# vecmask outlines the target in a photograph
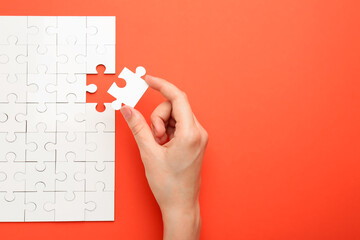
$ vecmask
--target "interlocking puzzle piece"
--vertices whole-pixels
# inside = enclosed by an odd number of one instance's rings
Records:
[[[59,45],[57,46],[58,52],[59,57],[66,58],[66,62],[59,62],[58,64],[57,73],[72,74],[83,73],[87,73],[86,69],[87,67],[87,62],[85,61],[87,50],[87,49],[86,45],[81,45],[77,44],[74,40],[68,42],[68,44],[64,45]]]
[[[0,133],[0,147],[1,145],[0,152],[0,161],[6,161],[6,155],[11,152],[15,154],[17,157],[15,158],[25,161],[25,148],[24,150],[25,142],[25,133],[15,133],[15,140],[12,142],[7,141],[6,138],[7,133]]]
[[[25,221],[30,222],[50,221],[54,221],[55,219],[55,211],[48,211],[44,208],[48,204],[55,204],[55,192],[47,192],[45,183],[41,182],[37,182],[39,183],[36,183],[36,191],[31,192],[26,192],[25,197],[25,203],[27,207],[25,210]]]
[[[16,138],[15,133],[18,132],[26,132],[26,122],[18,122],[16,119],[16,115],[21,114],[26,114],[26,104],[17,102],[17,96],[14,94],[9,94],[8,97],[8,103],[0,103],[0,132],[4,132],[8,133],[6,139],[8,141],[15,141]]]
[[[55,184],[55,180],[60,180],[64,181],[66,179],[66,175],[63,173],[56,174],[55,167],[55,162],[44,162],[44,169],[40,170],[39,171],[37,167],[38,163],[36,162],[26,162],[26,170],[25,179],[26,177],[25,184],[25,188],[27,192],[36,191],[37,191],[37,186],[36,188],[37,183],[42,182],[44,185],[44,191],[56,191]]]
[[[57,43],[56,35],[48,33],[47,29],[52,28],[56,28],[57,26],[57,17],[51,16],[29,16],[28,19],[27,23],[28,29],[28,44],[33,45],[56,45]]]
[[[115,132],[115,111],[111,108],[111,104],[109,103],[104,103],[105,109],[103,112],[98,112],[96,109],[97,103],[87,103],[86,106],[86,132],[96,132],[98,131],[97,124],[102,123],[104,124],[104,128],[103,131],[106,132]],[[110,138],[113,140],[115,139]]]
[[[0,45],[0,74],[26,74],[27,72],[27,65],[22,63],[17,60],[19,57],[24,56],[27,54],[27,46],[25,45],[19,45],[17,37],[11,35],[8,39],[8,44],[4,45]]]
[[[70,43],[68,42],[75,42],[75,44],[80,45],[86,45],[86,35],[88,31],[86,25],[86,17],[80,16],[61,16],[57,17],[57,19],[58,23],[57,28],[48,28],[47,31],[50,35],[51,34],[57,35],[57,44],[60,45],[66,45]]]
[[[26,144],[26,134],[25,132],[23,133],[15,133],[15,140],[11,142],[7,141],[6,138],[7,133],[0,133],[0,147],[1,145],[0,152],[0,161],[7,161],[7,154],[12,153],[16,155],[16,157],[15,161],[23,162],[26,161],[25,156],[25,151],[27,150],[31,151],[35,151],[37,146],[35,145],[37,144]]]
[[[47,203],[44,208],[48,211],[55,210],[55,221],[85,221],[85,212],[86,210],[90,211],[94,211],[97,205],[93,202],[85,202],[85,192],[75,192],[73,199],[68,199],[65,192],[55,192],[55,204],[51,204]]]
[[[25,16],[0,16],[0,28],[1,32],[0,37],[0,45],[4,45],[9,43],[8,42],[9,37],[15,37],[17,40],[17,44],[22,45],[26,45],[27,43],[27,17]]]
[[[87,144],[91,144],[96,146],[96,149],[92,151],[87,151],[86,154],[86,161],[93,161],[99,163],[98,168],[102,168],[101,167],[105,161],[106,162],[114,161],[115,157],[115,132],[105,132],[105,124],[99,122],[96,126],[97,132],[87,132],[86,134],[86,138]]]
[[[112,103],[112,107],[116,110],[120,110],[122,103],[123,103],[129,106],[134,107],[148,88],[148,85],[141,77],[145,75],[146,69],[140,66],[136,68],[136,72],[134,73],[125,67],[120,74],[119,77],[126,81],[126,86],[123,88],[119,88],[114,82],[108,91],[108,93],[118,99]]]
[[[86,101],[86,92],[89,92],[94,93],[97,89],[96,85],[92,84],[88,85],[86,85],[86,74],[57,74],[57,84],[52,84],[47,86],[46,90],[50,93],[57,93],[57,102],[67,102],[67,95],[72,94],[76,95],[76,102],[81,103],[85,103]]]
[[[96,45],[100,47],[104,47],[106,45],[114,45],[116,44],[115,33],[115,17],[111,16],[98,17],[94,17],[88,16],[87,19],[87,25],[89,32],[88,30],[87,41],[87,45]]]
[[[97,45],[87,45],[86,66],[86,73],[91,74],[96,74],[97,72],[96,67],[100,64],[104,65],[106,67],[105,74],[115,74],[115,45],[106,45],[101,47]]]
[[[98,183],[95,192],[85,192],[85,201],[88,202],[93,202],[96,204],[96,208],[91,211],[87,210],[85,212],[85,220],[88,221],[88,220],[95,221],[114,221],[114,191],[106,191],[105,189],[105,185],[102,183]]]
[[[46,111],[46,103],[56,103],[56,93],[51,93],[47,91],[46,90],[47,86],[52,84],[56,84],[56,75],[54,74],[49,74],[47,71],[47,67],[44,65],[39,65],[38,68],[38,73],[34,74],[28,74],[28,84],[36,87],[37,91],[32,92],[28,92],[27,97],[27,102],[30,103],[38,103],[37,107],[38,111],[42,112]]]
[[[10,202],[14,200],[15,198],[14,192],[18,192],[18,191],[22,192],[25,191],[25,162],[15,162],[16,156],[14,153],[8,153],[6,157],[8,161],[4,162],[0,162],[0,192],[6,192],[5,199],[5,200]]]
[[[46,132],[55,132],[56,130],[56,121],[58,117],[56,113],[56,104],[52,103],[52,104],[43,105],[45,106],[45,110],[43,111],[39,111],[39,105],[34,103],[28,103],[26,107],[27,109],[27,115],[20,113],[16,115],[16,120],[21,123],[26,121],[27,127],[27,132],[30,133],[34,132],[38,132],[38,124],[42,122],[45,126],[46,130]],[[60,116],[59,119],[61,120]]]
[[[86,129],[85,116],[86,107],[85,109],[85,103],[76,103],[76,96],[73,94],[68,94],[68,101],[70,102],[64,103],[57,103],[57,114],[62,116],[64,118],[57,121],[57,132],[64,132],[68,133],[67,138],[70,141],[76,139],[75,132],[85,132]]]
[[[23,222],[24,220],[24,211],[25,207],[24,203],[25,199],[25,193],[23,192],[15,192],[12,201],[8,201],[4,198],[6,197],[6,192],[0,192],[0,221],[13,222]]]
[[[67,155],[70,153],[75,155],[75,157],[74,161],[78,161],[82,162],[86,161],[86,151],[95,151],[96,147],[95,143],[86,144],[86,133],[84,132],[77,132],[75,135],[75,139],[70,141],[67,138],[67,133],[63,133],[59,132],[56,137],[56,144],[52,143],[47,143],[45,147],[48,151],[55,151],[56,149],[56,161],[59,162],[67,162]]]
[[[103,162],[101,166],[100,165],[101,169],[98,168],[98,163],[96,162],[86,162],[86,169],[85,173],[76,173],[75,178],[76,180],[80,181],[85,180],[86,184],[85,188],[87,192],[90,191],[96,191],[97,189],[97,184],[99,183],[103,183],[104,185],[104,190],[107,191],[115,191],[114,182],[115,166],[115,162]]]
[[[27,73],[34,74],[38,74],[38,67],[41,65],[47,66],[46,67],[48,75],[50,73],[54,74],[57,73],[57,64],[66,64],[67,60],[67,57],[63,55],[59,56],[57,54],[57,49],[56,45],[28,45],[28,50],[27,54],[17,54],[16,61],[22,65],[27,66]]]
[[[85,191],[85,181],[80,179],[76,179],[74,175],[81,174],[85,174],[85,162],[76,162],[75,159],[76,158],[75,154],[71,153],[66,154],[67,160],[66,162],[56,162],[56,170],[57,174],[65,174],[67,178],[63,179],[60,179],[60,178],[56,180],[56,191],[66,192],[66,197],[69,201],[70,200],[74,198],[74,192],[81,192]]]
[[[55,143],[56,137],[56,133],[54,132],[46,132],[46,125],[40,122],[37,126],[37,132],[32,132],[27,133],[27,138],[26,140],[28,144],[35,144],[37,148],[33,151],[29,150],[26,151],[26,161],[31,162],[35,162],[37,163],[36,167],[39,171],[43,171],[46,167],[45,162],[56,162],[55,151],[47,150],[45,146],[49,143]]]
[[[8,102],[7,98],[9,94],[15,94],[17,97],[17,101],[23,103],[27,102],[27,93],[36,91],[37,87],[33,85],[28,87],[27,82],[27,74],[0,74],[0,102]]]

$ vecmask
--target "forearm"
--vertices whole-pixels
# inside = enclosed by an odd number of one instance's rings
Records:
[[[179,208],[163,211],[162,214],[164,226],[164,240],[195,240],[199,239],[200,235],[201,221],[199,204],[197,203],[193,209],[186,209],[184,210]]]

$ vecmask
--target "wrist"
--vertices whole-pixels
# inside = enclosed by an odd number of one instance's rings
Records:
[[[201,222],[200,211],[200,207],[198,202],[192,207],[175,207],[168,209],[162,211],[162,215],[164,226],[164,239],[178,239],[173,237],[177,235],[179,239],[198,239],[200,235]]]

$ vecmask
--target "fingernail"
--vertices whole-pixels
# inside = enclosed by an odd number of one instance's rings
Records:
[[[131,117],[132,113],[130,108],[126,107],[122,107],[120,110],[125,120],[128,121]]]

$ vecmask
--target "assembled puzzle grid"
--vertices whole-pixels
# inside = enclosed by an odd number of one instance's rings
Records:
[[[0,16],[0,196],[0,221],[10,222],[37,221],[114,221],[115,115],[109,104],[105,104],[106,110],[100,113],[95,110],[96,103],[86,103],[86,91],[96,91],[96,86],[86,86],[86,74],[96,74],[96,65],[103,64],[106,68],[105,74],[115,74],[115,17],[80,17]]]

